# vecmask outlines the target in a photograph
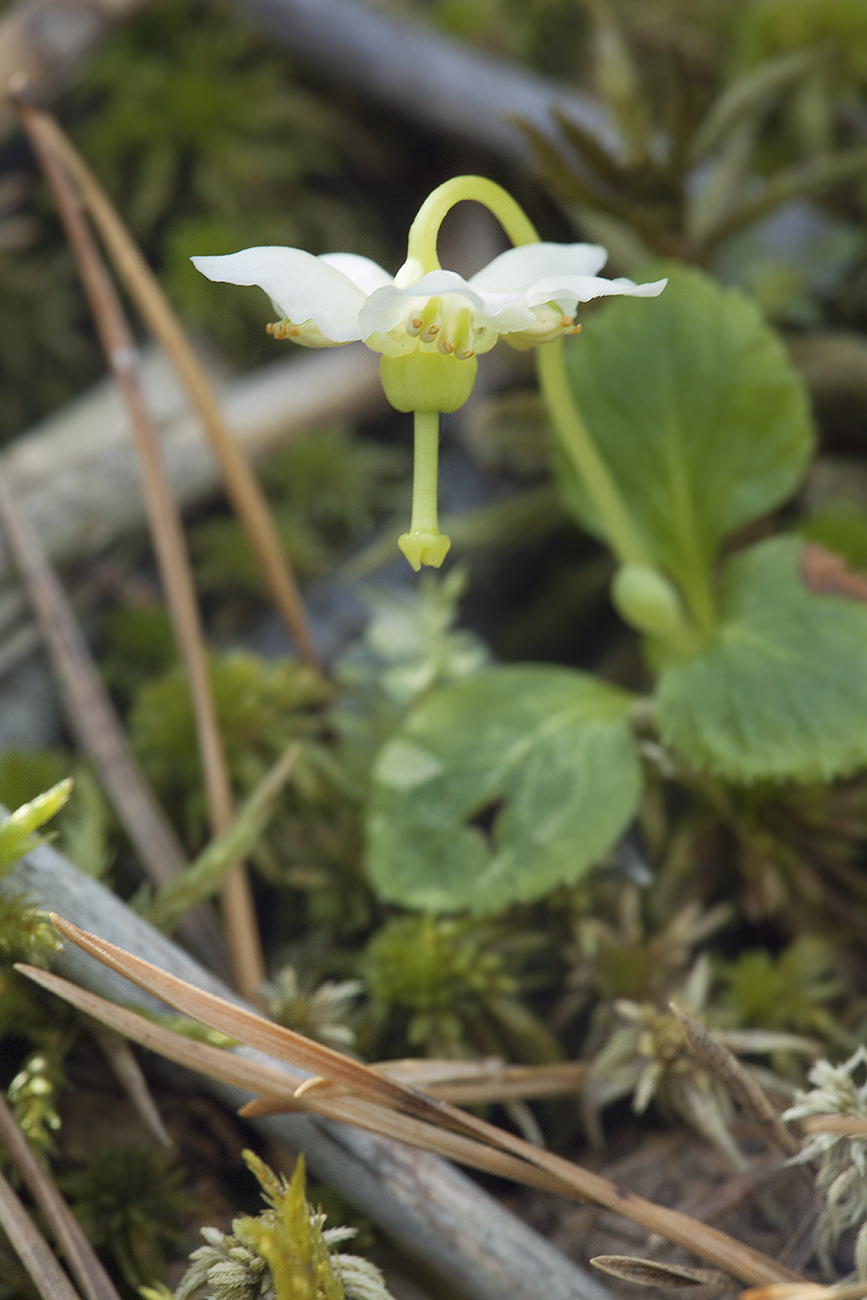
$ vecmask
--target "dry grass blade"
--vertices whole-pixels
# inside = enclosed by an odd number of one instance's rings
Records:
[[[56,1187],[48,1171],[35,1156],[18,1126],[4,1098],[0,1092],[0,1135],[51,1231],[61,1251],[87,1300],[119,1300],[117,1292],[79,1224]]]
[[[404,1108],[428,1118],[442,1107],[401,1084],[385,1078],[369,1067],[341,1053],[212,994],[203,991],[100,938],[88,933],[53,913],[51,919],[60,933],[109,967],[176,1009],[208,1026],[316,1076],[321,1075],[369,1099]],[[260,1086],[253,1090],[273,1095],[269,1089]],[[285,1085],[275,1094],[279,1097],[286,1092]]]
[[[862,1279],[854,1282],[831,1285],[826,1285],[809,1283],[771,1285],[759,1288],[753,1288],[739,1293],[738,1300],[860,1300],[867,1295],[867,1280]]]
[[[703,1025],[685,1009],[672,1001],[669,1008],[683,1031],[688,1046],[699,1062],[719,1078],[742,1109],[758,1121],[779,1147],[789,1155],[797,1154],[801,1146],[787,1129],[761,1088],[729,1049],[716,1041]]]
[[[477,1141],[356,1096],[330,1091],[326,1095],[310,1089],[298,1098],[299,1080],[284,1070],[193,1040],[43,970],[19,964],[16,969],[91,1017],[95,1017],[147,1049],[160,1054],[182,1066],[252,1092],[261,1091],[271,1098],[275,1112],[305,1111],[370,1131],[445,1157],[477,1169],[570,1197],[575,1193],[560,1180]],[[250,1113],[250,1106],[244,1106],[241,1113]]]
[[[402,1061],[376,1063],[372,1068],[388,1077],[421,1089],[436,1099],[459,1105],[485,1104],[514,1100],[573,1095],[581,1091],[589,1068],[586,1063],[561,1062],[540,1066],[511,1066],[497,1060],[463,1062],[409,1059]]]
[[[166,1129],[143,1072],[125,1037],[97,1023],[92,1028],[92,1032],[117,1079],[126,1092],[145,1126],[162,1146],[172,1150],[174,1144]]]
[[[591,1258],[590,1263],[597,1270],[632,1284],[680,1289],[702,1286],[711,1286],[728,1289],[731,1279],[718,1271],[677,1266],[637,1257],[617,1255],[604,1255]]]
[[[583,1086],[589,1067],[584,1063],[560,1062],[542,1066],[511,1066],[496,1058],[462,1061],[407,1058],[400,1060],[373,1063],[370,1068],[383,1077],[424,1092],[430,1098],[463,1106],[548,1097],[574,1095]],[[279,1112],[279,1102],[260,1098],[245,1107],[245,1115],[261,1115]],[[319,1075],[304,1082],[303,1095],[314,1088],[319,1092],[339,1093],[345,1090]],[[301,1088],[295,1097],[303,1094]]]
[[[805,1132],[834,1134],[843,1136],[867,1138],[867,1119],[853,1115],[831,1114],[824,1115],[818,1114],[801,1118],[798,1122]]]
[[[68,715],[79,740],[93,762],[101,781],[151,881],[157,886],[165,885],[186,863],[183,852],[139,768],[61,586],[34,531],[4,481],[0,477],[0,517],[30,599],[57,678]],[[194,952],[210,965],[222,946],[220,933],[207,910],[199,909],[190,912],[178,928]]]
[[[23,87],[16,88],[16,100],[26,132],[47,179],[80,274],[104,352],[127,407],[139,456],[154,546],[180,651],[187,671],[198,733],[210,821],[215,834],[227,827],[233,816],[233,798],[209,680],[205,644],[182,524],[163,461],[157,430],[144,401],[134,340],[112,282],[85,219],[74,188],[52,145],[51,119],[27,102]],[[236,984],[249,997],[254,997],[266,974],[247,875],[241,865],[228,878],[221,898]]]
[[[453,1131],[446,1136],[472,1138],[548,1175],[571,1195],[595,1202],[688,1249],[738,1279],[755,1285],[804,1279],[754,1249],[693,1218],[645,1200],[566,1160],[443,1102],[437,1102],[377,1074],[374,1070],[223,1000],[209,995],[56,916],[52,918],[60,932],[106,965],[182,1011],[241,1040],[347,1088],[353,1095],[343,1098],[314,1087],[293,1098],[289,1109],[301,1106],[356,1124],[362,1111],[372,1121],[372,1108],[392,1107],[407,1114],[390,1116],[391,1122],[409,1123],[410,1117]],[[267,1086],[260,1090],[268,1105],[286,1095],[283,1082],[276,1090]],[[224,1053],[219,1069],[230,1071],[237,1058],[226,1062]],[[28,969],[30,976],[45,984],[46,976]],[[378,1130],[396,1136],[392,1127]],[[238,1082],[237,1073],[229,1081]]]
[[[300,593],[261,488],[242,452],[238,449],[204,369],[199,362],[174,311],[137,246],[99,182],[50,113],[30,110],[43,139],[71,174],[113,260],[118,273],[149,328],[171,359],[200,417],[217,460],[226,494],[247,532],[278,610],[282,615],[303,659],[315,666],[320,664]]]
[[[36,1228],[23,1206],[5,1177],[0,1172],[0,1226],[6,1234],[12,1246],[34,1283],[43,1300],[82,1300],[61,1268],[48,1245]]]

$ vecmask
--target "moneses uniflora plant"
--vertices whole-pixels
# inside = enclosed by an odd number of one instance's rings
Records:
[[[637,285],[629,279],[607,280],[598,276],[608,254],[596,245],[544,243],[519,205],[499,186],[481,177],[466,176],[452,179],[430,193],[409,230],[407,260],[394,277],[370,259],[344,252],[316,257],[300,249],[272,246],[250,248],[230,255],[193,257],[194,265],[211,280],[263,288],[283,318],[267,327],[272,335],[314,348],[333,347],[359,340],[381,355],[380,372],[386,397],[397,410],[415,415],[415,464],[411,526],[398,542],[413,568],[441,565],[450,545],[437,523],[437,467],[440,412],[453,412],[466,402],[474,386],[478,356],[492,349],[500,337],[521,351],[540,346],[539,372],[549,409],[563,441],[575,460],[624,565],[639,561],[642,552],[616,487],[576,415],[564,376],[559,340],[582,329],[574,320],[578,303],[609,295],[657,296],[667,281]],[[515,246],[468,279],[440,267],[436,239],[445,214],[461,200],[476,200],[492,210]]]

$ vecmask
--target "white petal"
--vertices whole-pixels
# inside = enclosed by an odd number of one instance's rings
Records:
[[[456,272],[440,269],[427,273],[417,280],[405,286],[402,292],[408,295],[428,298],[432,296],[442,296],[448,294],[457,294],[466,300],[467,304],[475,308],[481,306],[482,300],[465,279]]]
[[[651,297],[660,295],[667,283],[666,279],[644,284],[637,284],[626,278],[611,280],[593,276],[552,277],[538,282],[527,292],[527,302],[533,306],[548,302],[554,302],[567,314],[571,314],[578,302],[586,302],[601,296],[622,295]]]
[[[320,256],[319,261],[338,270],[363,292],[368,295],[377,289],[393,283],[393,277],[379,265],[370,259],[350,253],[334,253]]]
[[[460,299],[461,303],[474,309],[483,307],[483,298],[471,290],[466,281],[456,273],[442,270],[438,270],[425,275],[403,289],[392,283],[373,292],[365,303],[360,315],[361,337],[365,339],[374,334],[385,334],[403,324],[413,311],[421,311],[431,296],[452,296]]]
[[[321,259],[302,250],[279,246],[261,246],[224,256],[192,258],[194,266],[211,280],[241,285],[259,285],[293,323],[301,323],[312,319],[327,338],[335,342],[347,342],[360,338],[358,315],[365,300],[365,293],[344,274]]]
[[[470,279],[472,288],[502,292],[513,292],[530,287],[538,280],[553,278],[569,278],[577,276],[595,276],[605,263],[608,255],[604,247],[587,244],[561,244],[540,242],[509,249],[500,255]]]

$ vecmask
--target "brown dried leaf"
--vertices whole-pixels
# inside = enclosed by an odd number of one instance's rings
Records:
[[[816,594],[846,597],[867,603],[867,575],[850,570],[844,558],[815,542],[807,542],[803,547],[800,565],[801,578],[808,590]]]

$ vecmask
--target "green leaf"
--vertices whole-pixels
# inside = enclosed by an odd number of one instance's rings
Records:
[[[72,791],[72,780],[68,778],[20,807],[0,822],[0,873],[4,874],[23,856],[42,843],[33,833],[54,816],[66,803]]]
[[[419,706],[378,757],[368,820],[368,864],[372,883],[382,897],[406,906],[446,911],[467,908],[477,912],[498,910],[516,901],[538,898],[562,883],[575,881],[609,848],[633,816],[640,794],[641,774],[635,743],[626,718],[634,697],[588,676],[561,667],[496,667],[438,691]]]
[[[722,620],[713,640],[695,656],[664,669],[657,692],[657,716],[662,739],[694,766],[739,784],[765,779],[824,780],[850,773],[867,763],[867,605],[848,598],[811,593],[800,576],[801,539],[781,536],[736,555],[725,570],[720,593]]]
[[[688,598],[705,587],[721,541],[736,528],[761,515],[786,498],[798,484],[814,445],[804,388],[775,333],[763,321],[755,305],[736,290],[725,290],[699,271],[676,267],[659,298],[639,302],[626,298],[612,302],[591,319],[569,353],[570,376],[578,404],[655,562],[682,586]],[[584,526],[599,534],[603,532],[574,470],[561,457],[560,474],[569,506]]]

